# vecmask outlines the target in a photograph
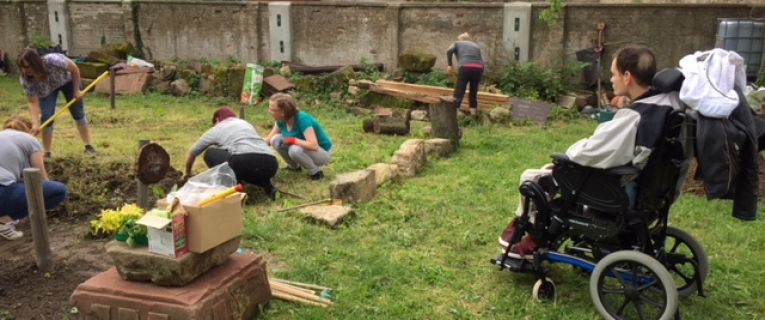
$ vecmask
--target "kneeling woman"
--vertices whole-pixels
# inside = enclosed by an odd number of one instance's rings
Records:
[[[0,144],[3,150],[0,155],[0,236],[8,240],[15,240],[22,237],[23,233],[15,229],[16,221],[28,215],[26,188],[23,182],[22,173],[25,168],[35,168],[39,169],[43,180],[42,185],[45,208],[53,208],[65,200],[67,192],[66,187],[63,183],[55,181],[48,181],[48,179],[43,160],[43,150],[41,144],[30,133],[32,129],[32,122],[28,119],[20,117],[13,117],[4,124],[4,130],[0,132]]]
[[[274,201],[276,194],[276,190],[272,183],[272,179],[278,170],[278,162],[275,156],[264,140],[259,136],[255,128],[247,121],[237,118],[233,110],[228,107],[221,107],[215,111],[212,119],[213,127],[206,131],[189,150],[186,162],[185,173],[182,180],[187,180],[192,174],[192,167],[197,156],[204,152],[203,158],[208,168],[227,162],[234,172],[238,181],[253,184],[262,187],[267,195]]]
[[[306,169],[313,180],[319,180],[325,177],[320,167],[330,162],[332,143],[329,137],[319,123],[312,115],[298,110],[294,98],[286,94],[277,93],[270,97],[269,111],[276,122],[273,128],[265,140],[276,149],[288,165],[290,169],[295,170]]]

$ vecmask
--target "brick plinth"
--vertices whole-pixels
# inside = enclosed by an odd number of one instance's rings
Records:
[[[148,283],[134,282],[122,280],[116,268],[112,268],[91,278],[79,285],[70,298],[70,303],[78,308],[84,319],[112,319],[129,320],[147,319],[151,320],[200,319],[252,319],[257,316],[258,306],[266,303],[272,298],[268,282],[265,262],[261,257],[250,254],[234,254],[222,265],[212,269],[188,285],[181,287],[161,287]]]

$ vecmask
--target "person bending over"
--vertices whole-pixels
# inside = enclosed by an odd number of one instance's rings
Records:
[[[454,68],[452,62],[452,55],[456,55],[457,59],[457,82],[456,82],[453,95],[455,99],[456,108],[460,108],[468,83],[470,88],[469,97],[470,114],[476,114],[478,103],[477,101],[478,87],[482,77],[484,69],[484,65],[481,54],[481,49],[476,43],[472,41],[468,32],[458,35],[458,41],[455,41],[447,50],[447,61],[449,74],[454,74]]]
[[[59,92],[63,93],[67,101],[75,98],[79,100],[68,110],[75,121],[80,136],[85,145],[85,152],[91,154],[97,153],[92,145],[86,116],[82,99],[80,71],[73,61],[69,59],[64,55],[57,53],[51,53],[41,57],[34,49],[27,48],[22,51],[17,62],[21,72],[20,81],[27,96],[29,112],[32,118],[31,134],[36,136],[39,132],[39,126],[55,114]],[[42,130],[44,155],[50,158],[53,138],[53,123]]]
[[[275,200],[276,192],[272,179],[278,170],[278,162],[272,151],[250,123],[237,117],[232,109],[224,106],[217,109],[214,113],[212,119],[213,126],[204,133],[189,150],[185,166],[185,173],[182,179],[184,181],[191,177],[193,165],[197,156],[204,152],[203,159],[209,168],[227,162],[234,172],[238,181],[261,186],[270,199]]]
[[[0,236],[8,240],[14,240],[19,239],[23,236],[22,232],[15,229],[17,221],[28,215],[26,189],[22,176],[24,168],[35,168],[39,169],[43,180],[42,185],[45,208],[51,209],[66,200],[67,190],[63,183],[49,180],[44,166],[42,146],[31,134],[32,130],[32,123],[29,119],[21,117],[12,117],[4,123],[4,130],[0,132],[0,144],[4,150],[0,154]]]
[[[269,106],[269,112],[276,122],[266,139],[269,144],[275,148],[292,170],[306,169],[312,180],[321,180],[324,176],[321,166],[325,165],[330,161],[333,143],[318,121],[308,113],[298,110],[294,98],[287,94],[277,93],[270,97]]]

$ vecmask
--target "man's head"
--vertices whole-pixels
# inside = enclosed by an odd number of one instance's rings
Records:
[[[657,68],[655,56],[649,48],[642,46],[627,46],[615,52],[611,67],[612,78],[611,79],[615,95],[627,96],[633,100],[649,89]]]

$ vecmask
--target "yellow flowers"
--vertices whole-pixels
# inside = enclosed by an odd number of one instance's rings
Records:
[[[98,219],[90,221],[91,233],[95,235],[100,233],[105,234],[110,234],[116,232],[123,224],[127,220],[131,218],[136,220],[143,216],[143,209],[134,204],[125,204],[118,210],[102,210]]]

